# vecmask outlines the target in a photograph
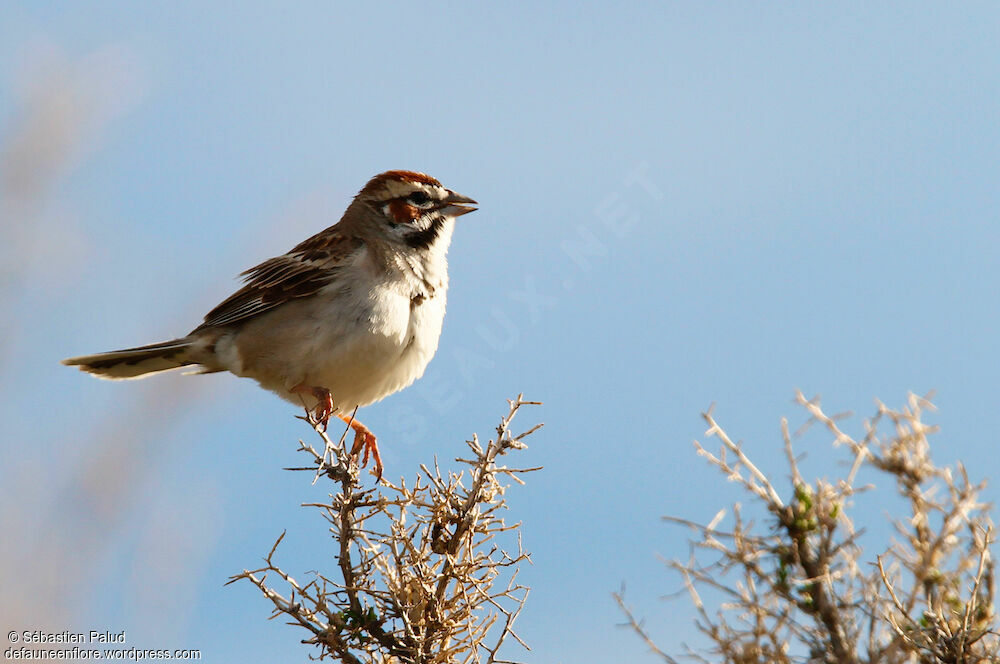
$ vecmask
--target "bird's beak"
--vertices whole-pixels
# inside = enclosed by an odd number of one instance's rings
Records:
[[[468,206],[477,204],[476,201],[470,198],[456,193],[449,190],[448,196],[442,201],[446,204],[439,210],[444,214],[448,216],[455,217],[470,213],[478,208]]]

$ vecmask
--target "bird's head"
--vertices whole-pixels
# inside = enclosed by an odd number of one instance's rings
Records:
[[[388,241],[400,243],[415,249],[425,249],[432,246],[456,217],[475,211],[476,201],[445,188],[438,180],[423,173],[399,170],[379,174],[372,178],[358,194],[354,203],[364,205],[374,213],[381,232]]]

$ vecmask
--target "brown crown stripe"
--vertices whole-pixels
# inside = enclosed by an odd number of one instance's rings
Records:
[[[389,180],[396,180],[438,186],[442,184],[436,179],[423,173],[403,170],[395,170],[382,173],[373,177],[361,191],[365,191],[380,186]]]

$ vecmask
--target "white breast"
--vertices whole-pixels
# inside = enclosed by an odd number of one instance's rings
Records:
[[[320,363],[305,379],[331,390],[336,404],[349,408],[366,405],[406,387],[421,376],[437,349],[445,311],[445,293],[443,289],[418,304],[410,296],[387,284],[372,290],[368,308],[363,304],[356,313],[363,320],[367,317],[367,325],[355,327],[353,333],[336,326],[344,337],[333,338],[334,333],[316,343],[315,352]],[[345,345],[343,338],[350,339]]]
[[[302,404],[302,396],[288,391],[299,384],[329,389],[340,413],[377,401],[409,385],[421,376],[436,351],[444,317],[447,285],[446,264],[442,253],[440,262],[419,279],[414,274],[395,271],[374,273],[357,263],[349,276],[337,280],[313,297],[287,303],[248,322],[233,338],[232,345],[238,356],[230,370],[239,375],[255,379],[265,388],[296,404]]]

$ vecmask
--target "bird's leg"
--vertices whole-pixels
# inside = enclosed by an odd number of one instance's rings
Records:
[[[328,421],[334,410],[334,404],[332,395],[327,388],[308,386],[301,384],[294,387],[290,388],[289,392],[301,394],[310,394],[317,399],[318,403],[312,415],[317,423],[322,425],[324,432],[326,429]]]
[[[356,458],[360,453],[363,447],[364,451],[363,459],[360,465],[363,467],[367,465],[369,458],[369,454],[373,458],[375,466],[374,469],[378,480],[382,478],[383,467],[378,449],[376,436],[363,424],[359,421],[351,417],[341,414],[337,416],[348,424],[355,432],[355,440],[351,451],[351,455]]]

